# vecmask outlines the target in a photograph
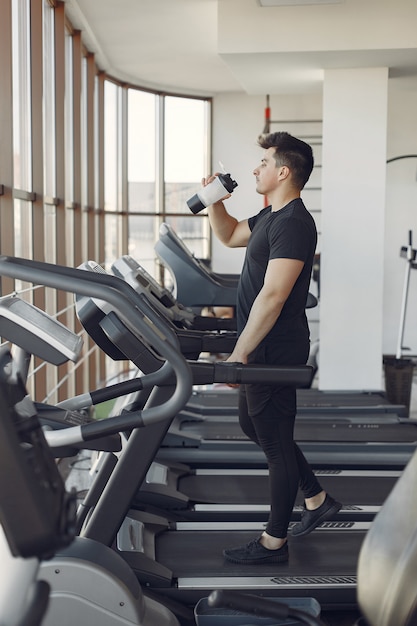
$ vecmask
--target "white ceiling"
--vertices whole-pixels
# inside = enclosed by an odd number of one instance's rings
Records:
[[[285,0],[286,6],[264,8],[255,0],[66,0],[66,11],[74,27],[83,31],[83,38],[89,50],[95,53],[99,67],[118,79],[143,87],[205,96],[223,92],[240,92],[250,94],[306,93],[322,89],[324,69],[385,66],[389,67],[391,76],[408,75],[417,77],[417,0],[330,0],[325,4],[319,0]]]

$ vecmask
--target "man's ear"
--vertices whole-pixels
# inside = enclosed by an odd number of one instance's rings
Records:
[[[287,165],[283,165],[279,167],[278,176],[279,180],[285,180],[290,174],[290,170]]]

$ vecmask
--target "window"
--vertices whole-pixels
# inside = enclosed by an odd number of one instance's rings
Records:
[[[43,26],[43,90],[44,94],[43,105],[43,134],[44,156],[44,195],[53,199],[56,195],[56,160],[55,147],[56,143],[55,108],[55,46],[54,11],[48,2],[44,1]]]
[[[178,234],[197,257],[207,258],[209,254],[208,243],[208,227],[207,218],[202,216],[196,218],[190,211],[186,203],[187,199],[194,195],[201,186],[201,180],[207,173],[209,169],[207,158],[209,154],[208,143],[208,106],[207,101],[203,100],[166,96],[165,101],[164,189],[165,193],[165,212],[167,216],[167,220]]]
[[[156,203],[156,135],[156,117],[157,95],[133,89],[128,90],[128,131],[127,135],[128,143],[128,203],[129,215],[128,226],[129,232],[128,251],[131,256],[139,261],[150,273],[154,274],[154,254],[153,249],[155,238],[157,234],[157,224],[155,220],[155,215],[158,211]]]
[[[29,22],[30,6],[28,0],[21,0],[12,3],[12,68],[13,90],[13,144],[14,160],[13,183],[15,188],[14,213],[14,235],[15,255],[28,258],[33,257],[32,232],[32,207],[30,195],[32,191],[31,126],[31,102],[30,95],[31,91],[30,62],[30,37]],[[23,288],[22,282],[16,281],[16,289]]]
[[[127,252],[161,281],[164,272],[155,261],[154,245],[162,222],[168,221],[198,257],[208,258],[209,252],[208,217],[203,213],[193,216],[185,201],[199,189],[201,179],[210,169],[210,99],[172,95],[128,85],[108,76],[97,67],[94,54],[85,47],[81,31],[73,29],[65,14],[66,3],[49,0],[4,0],[2,72],[2,104],[8,131],[0,147],[1,161],[11,165],[3,174],[2,217],[2,240],[8,254],[73,267],[91,258],[109,269],[114,260]],[[63,397],[85,391],[123,373],[127,362],[107,363],[92,341],[85,341],[85,355],[67,377],[50,366],[40,373],[35,369],[34,378],[39,401],[58,393]],[[72,296],[52,289],[6,278],[1,282],[5,292],[16,291],[78,331]]]
[[[167,220],[196,256],[207,258],[209,253],[209,229],[207,215],[193,216],[185,203],[200,187],[201,179],[209,169],[209,101],[164,95],[159,96],[130,88],[128,96],[128,155],[129,253],[152,274],[159,276],[154,259],[154,242],[158,237],[160,223]]]
[[[122,225],[121,217],[116,217],[115,213],[121,212],[122,176],[121,116],[121,87],[106,80],[104,92],[104,199],[105,221],[105,263],[106,267],[110,266],[114,259],[122,254]]]

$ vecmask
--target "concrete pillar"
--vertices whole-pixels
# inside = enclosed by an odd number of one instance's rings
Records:
[[[323,98],[322,212],[319,386],[323,390],[381,390],[382,372],[383,277],[384,259],[384,235],[387,111],[388,68],[377,68],[325,70]]]

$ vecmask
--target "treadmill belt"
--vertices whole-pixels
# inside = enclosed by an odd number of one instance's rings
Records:
[[[336,409],[339,407],[388,407],[392,405],[387,399],[383,392],[373,392],[331,391],[322,391],[318,389],[297,389],[297,406],[300,408],[308,407],[315,408],[328,408],[332,407]],[[195,391],[192,394],[187,406],[203,413],[206,411],[219,411],[223,407],[232,409],[237,407],[237,390],[224,387],[219,389],[215,388],[209,390]]]
[[[312,422],[305,420],[296,420],[294,437],[297,442],[335,442],[340,441],[344,443],[351,442],[386,442],[390,443],[411,442],[417,441],[417,424],[402,422],[395,422],[377,423],[355,422],[341,418],[340,420],[322,421],[316,419]],[[201,436],[205,440],[219,441],[238,440],[247,440],[238,423],[212,420],[206,420],[197,422],[182,422],[181,427],[182,432]]]
[[[243,504],[260,505],[269,504],[268,481],[267,475],[228,475],[214,474],[212,475],[189,475],[180,479],[178,488],[183,493],[193,502],[209,504]],[[324,475],[319,474],[318,478],[324,490],[340,501],[346,506],[363,505],[378,506],[382,505],[398,479],[396,476],[382,476],[377,478],[368,475],[358,477],[346,476],[334,474]],[[298,492],[296,505],[302,505],[303,501],[302,493]]]
[[[224,548],[243,545],[256,537],[256,531],[211,531],[207,534],[200,531],[167,531],[160,536],[156,544],[156,560],[171,570],[175,578],[192,577],[219,577],[218,586],[222,586],[221,579],[229,577],[256,577],[260,576],[275,577],[321,577],[325,579],[334,576],[356,576],[357,561],[361,545],[366,531],[349,530],[352,524],[346,521],[344,530],[318,530],[303,538],[289,539],[290,558],[288,563],[278,564],[237,565],[224,560],[222,553]]]
[[[338,423],[334,422],[331,425],[317,422],[311,424],[296,422],[295,429],[295,439],[302,441],[332,441],[355,442],[384,442],[397,443],[406,441],[413,442],[417,440],[417,429],[416,425],[399,423],[389,424],[364,424]]]
[[[390,404],[383,392],[364,392],[334,391],[336,392],[323,391],[313,388],[307,389],[297,389],[297,403],[301,406],[315,406],[320,407],[331,406],[335,407],[340,406],[366,406],[385,405]]]

